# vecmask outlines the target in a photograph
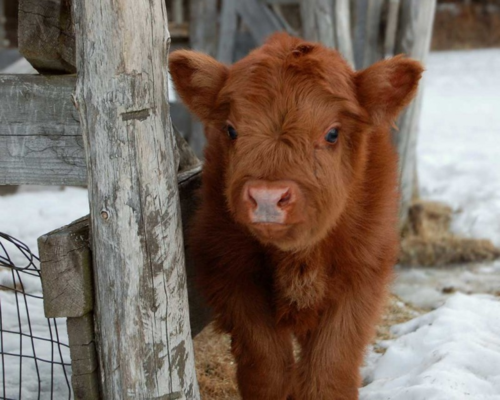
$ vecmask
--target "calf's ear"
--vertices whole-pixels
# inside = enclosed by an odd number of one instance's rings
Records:
[[[375,124],[379,124],[385,122],[393,122],[396,118],[401,110],[415,97],[417,90],[419,81],[424,70],[421,64],[417,61],[399,56],[378,62],[364,70],[357,72],[355,77],[358,99],[361,105],[367,110]]]
[[[217,97],[226,80],[228,73],[228,67],[218,62],[210,56],[198,52],[186,50],[179,50],[170,54],[169,61],[169,69],[176,91],[187,106],[200,120],[205,121],[213,118],[213,113],[216,106]]]

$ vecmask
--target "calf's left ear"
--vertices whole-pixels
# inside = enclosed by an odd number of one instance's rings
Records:
[[[355,77],[358,99],[361,105],[367,110],[375,124],[394,121],[402,109],[415,97],[417,90],[419,81],[424,70],[421,64],[417,61],[399,56],[390,59],[379,61],[366,69],[356,73]]]
[[[227,78],[228,72],[228,67],[205,54],[193,51],[185,50],[179,50],[170,54],[169,59],[169,70],[177,92],[186,105],[200,120],[205,122],[214,117],[218,94],[222,88]]]

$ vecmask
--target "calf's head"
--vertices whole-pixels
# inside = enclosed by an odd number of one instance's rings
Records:
[[[188,107],[204,123],[207,142],[205,168],[218,172],[225,203],[233,219],[244,226],[263,243],[274,245],[283,250],[296,250],[309,246],[325,237],[336,225],[350,200],[350,194],[365,170],[368,157],[370,135],[382,131],[389,136],[389,127],[400,111],[414,96],[423,69],[418,62],[400,57],[382,61],[362,71],[354,72],[336,51],[283,34],[275,34],[261,47],[230,67],[222,64],[204,54],[184,50],[173,52],[170,57],[169,67],[177,92]]]

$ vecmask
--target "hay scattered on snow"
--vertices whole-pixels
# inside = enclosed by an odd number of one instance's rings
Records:
[[[403,265],[416,266],[431,266],[473,262],[491,261],[500,257],[500,249],[496,248],[490,240],[465,238],[451,233],[450,228],[453,212],[451,208],[441,203],[418,200],[410,206],[408,225],[403,233],[403,237],[401,241],[401,250],[399,262]]]

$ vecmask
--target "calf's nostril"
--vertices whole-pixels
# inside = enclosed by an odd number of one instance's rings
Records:
[[[248,195],[248,199],[252,206],[255,208],[258,206],[258,202],[257,201],[252,195],[250,191],[249,191]]]
[[[287,205],[289,203],[291,199],[291,195],[290,190],[286,190],[286,192],[282,195],[277,204],[278,204],[279,207],[283,207]]]

